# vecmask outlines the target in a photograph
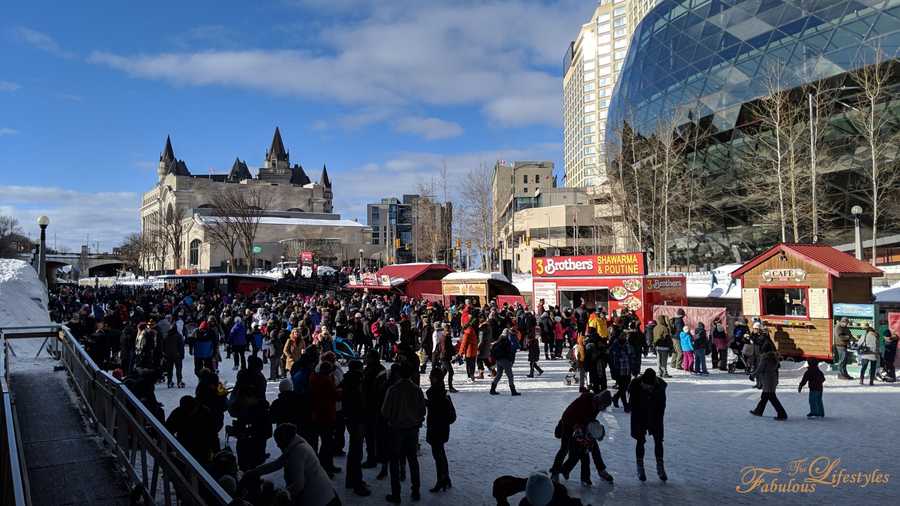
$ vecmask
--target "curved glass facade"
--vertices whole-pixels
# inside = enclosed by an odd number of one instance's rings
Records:
[[[860,132],[847,117],[859,102],[859,89],[851,75],[859,69],[885,63],[891,68],[884,105],[884,137],[890,143],[900,143],[900,70],[896,64],[900,40],[900,0],[664,0],[646,15],[634,33],[610,106],[606,133],[607,155],[611,184],[616,185],[616,175],[635,173],[656,162],[641,158],[640,142],[660,144],[660,127],[676,132],[685,166],[702,178],[703,206],[697,211],[707,218],[702,230],[683,231],[691,238],[668,247],[672,264],[733,261],[739,253],[744,259],[781,239],[773,230],[771,212],[752,208],[761,204],[743,198],[740,159],[753,156],[772,134],[756,115],[761,101],[771,93],[773,73],[778,72],[778,89],[790,94],[790,101],[802,104],[795,124],[800,136],[807,127],[806,96],[826,88],[831,106],[816,108],[817,123],[822,122],[821,143],[832,151],[818,162],[821,181],[821,222],[831,235],[824,239],[836,243],[853,241],[849,209],[855,203],[871,209],[859,171],[865,167],[867,155]],[[900,232],[897,220],[884,220],[879,224],[884,234]],[[900,155],[888,154],[883,161],[900,168]],[[813,235],[806,229],[796,240],[810,241]],[[622,150],[621,132],[631,139]],[[633,181],[621,184],[627,195]],[[642,248],[653,251],[645,236]]]
[[[900,47],[900,0],[665,0],[645,16],[635,32],[609,109],[608,140],[613,126],[627,121],[638,132],[648,133],[655,129],[658,117],[684,124],[693,119],[711,117],[711,125],[717,133],[734,128],[743,104],[767,95],[765,75],[775,66],[783,67],[781,82],[787,88],[836,76],[882,58],[893,58]]]

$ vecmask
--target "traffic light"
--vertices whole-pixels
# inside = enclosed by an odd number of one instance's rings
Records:
[[[526,246],[530,246],[530,243],[531,239],[530,235],[526,235],[525,238],[525,242]]]
[[[456,241],[456,249],[460,249],[461,247],[461,241],[462,240],[458,239]]]
[[[394,247],[395,249],[399,249],[401,246],[401,242],[399,238],[395,238],[394,241]]]

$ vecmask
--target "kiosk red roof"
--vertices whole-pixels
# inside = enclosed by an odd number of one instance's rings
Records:
[[[738,278],[764,261],[783,251],[815,264],[819,266],[835,277],[879,277],[883,275],[882,271],[868,263],[858,260],[854,257],[827,245],[815,244],[794,244],[780,243],[755,257],[736,270],[731,273],[732,278]]]
[[[424,263],[410,263],[408,264],[399,264],[384,266],[378,272],[378,276],[387,275],[392,278],[402,278],[407,281],[414,281],[428,270],[443,271],[444,275],[453,271],[450,267],[444,264]]]

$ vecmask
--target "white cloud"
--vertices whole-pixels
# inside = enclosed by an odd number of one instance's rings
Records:
[[[474,105],[481,108],[490,120],[505,126],[561,123],[561,60],[569,42],[590,13],[589,1],[561,0],[553,5],[535,1],[511,3],[494,0],[485,2],[427,2],[405,3],[403,8],[365,8],[354,13],[362,18],[353,22],[342,18],[319,29],[316,40],[325,46],[303,50],[220,50],[148,54],[124,54],[102,51],[92,52],[88,61],[114,68],[135,77],[162,80],[177,85],[240,87],[281,95],[331,100],[355,106],[400,109],[421,105],[442,106]]]
[[[14,92],[21,88],[21,85],[14,82],[0,80],[0,92]]]
[[[73,59],[78,56],[74,53],[64,49],[53,37],[45,33],[25,27],[20,26],[14,29],[14,35],[19,41],[35,48],[66,59]]]
[[[434,140],[450,138],[458,136],[463,133],[463,128],[457,123],[436,118],[428,117],[419,117],[412,116],[399,119],[395,124],[395,129],[400,132],[415,134],[420,136],[428,140]]]
[[[20,186],[0,185],[0,202],[4,202],[5,212],[18,219],[23,229],[33,238],[38,236],[39,228],[36,224],[37,217],[43,214],[48,216],[51,221],[48,231],[50,239],[55,238],[59,245],[75,251],[90,237],[91,242],[99,241],[102,250],[108,250],[118,245],[126,234],[137,231],[139,227],[139,217],[140,195],[132,192],[85,192],[54,187]]]
[[[19,131],[15,129],[4,127],[0,127],[0,137],[4,136],[15,135],[19,133]]]

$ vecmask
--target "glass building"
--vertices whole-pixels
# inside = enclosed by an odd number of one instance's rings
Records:
[[[876,64],[891,68],[879,106],[883,142],[896,145],[899,129],[897,93],[900,72],[893,68],[900,45],[900,0],[664,0],[647,14],[636,29],[609,107],[606,137],[608,166],[642,164],[637,145],[659,136],[661,125],[668,125],[680,142],[684,157],[701,180],[704,193],[703,213],[710,218],[695,240],[681,243],[674,259],[696,264],[696,254],[715,262],[752,254],[782,239],[760,211],[742,200],[738,181],[747,181],[740,173],[746,159],[759,151],[762,138],[773,134],[759,116],[759,104],[772,95],[773,83],[795,104],[815,103],[815,110],[792,116],[797,131],[814,131],[819,143],[800,159],[806,164],[822,145],[830,150],[819,162],[822,209],[820,241],[843,242],[852,237],[849,210],[854,204],[870,210],[872,205],[859,181],[869,155],[857,123],[849,117],[861,109],[861,88],[853,73]],[[898,231],[897,220],[878,221],[885,234]],[[894,164],[900,159],[895,150],[884,150],[882,163]],[[808,242],[812,237],[806,229],[799,239]],[[610,177],[629,172],[609,169]],[[634,155],[627,162],[624,152]]]

